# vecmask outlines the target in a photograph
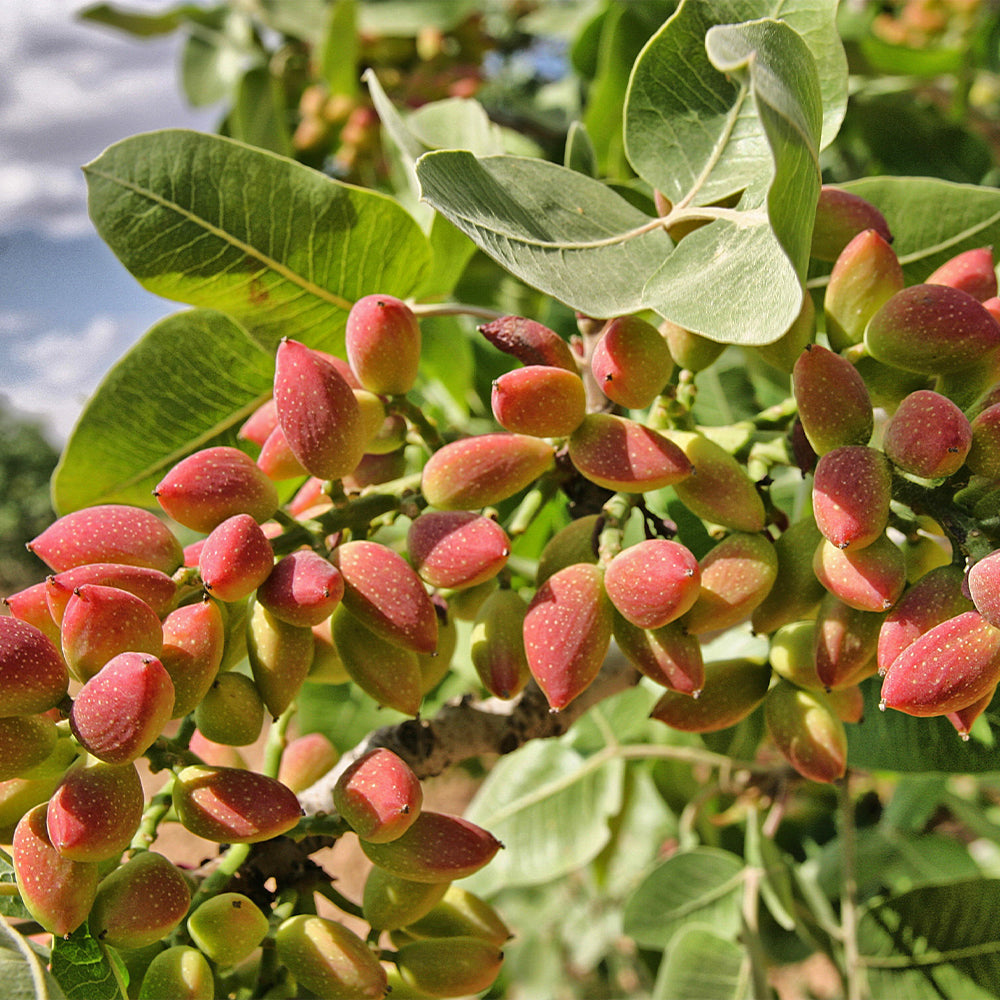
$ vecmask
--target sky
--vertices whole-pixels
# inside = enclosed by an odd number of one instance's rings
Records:
[[[86,399],[117,359],[159,319],[184,307],[146,292],[98,238],[87,214],[86,187],[80,168],[112,143],[136,133],[172,126],[214,131],[223,109],[188,107],[178,89],[179,35],[142,41],[77,19],[76,12],[89,5],[81,0],[1,0],[0,11],[0,193],[0,403],[39,421],[55,446],[65,443]],[[172,0],[119,0],[121,7],[157,12],[173,6]]]

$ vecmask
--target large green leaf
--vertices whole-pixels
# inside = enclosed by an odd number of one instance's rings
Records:
[[[918,718],[891,709],[879,710],[879,685],[876,679],[861,685],[865,696],[864,717],[860,723],[847,725],[849,765],[856,768],[908,772],[934,772],[979,773],[1000,770],[1000,753],[996,746],[988,746],[976,739],[962,740],[951,723],[944,717]],[[995,739],[998,731],[994,723],[991,728]]]
[[[739,88],[767,154],[760,169],[754,166],[740,174],[740,187],[752,186],[736,208],[698,209],[683,204],[675,208],[674,222],[695,215],[711,223],[687,235],[675,248],[655,220],[631,206],[596,181],[555,165],[506,157],[475,158],[467,151],[439,151],[419,158],[416,171],[425,198],[511,273],[588,315],[607,316],[649,308],[687,328],[720,341],[751,344],[773,341],[787,329],[799,311],[815,204],[819,189],[818,147],[821,124],[821,98],[815,62],[805,42],[783,21],[712,27],[707,44],[713,61],[728,74],[747,79]],[[666,107],[658,119],[641,117],[628,134],[637,133],[653,161],[674,143],[671,115],[698,114],[688,109]],[[708,179],[719,152],[708,147],[699,162],[698,185]],[[704,50],[704,37],[686,36],[686,49]]]
[[[1000,189],[951,182],[935,178],[917,177],[874,177],[847,183],[843,187],[869,200],[882,211],[893,235],[893,248],[901,260],[908,284],[922,282],[943,262],[960,252],[977,247],[1000,245]]]
[[[508,156],[492,156],[479,159],[463,149],[429,152],[416,162],[422,196],[512,274],[587,314],[604,317],[643,309],[642,285],[673,247],[672,241],[652,220],[601,183],[569,169],[539,160]]]
[[[499,838],[507,849],[499,853],[488,866],[464,882],[471,891],[488,896],[503,888],[543,884],[578,869],[596,856],[610,839],[609,819],[621,809],[625,762],[611,755],[583,756],[561,741],[534,741],[498,761],[464,815]]]
[[[282,335],[337,351],[349,307],[361,296],[377,292],[405,297],[416,288],[431,256],[425,237],[410,216],[388,197],[338,182],[289,159],[216,136],[184,130],[170,130],[139,135],[113,145],[84,168],[89,186],[90,212],[100,235],[138,280],[151,291],[170,299],[226,312],[241,323],[262,346],[273,351]]]
[[[253,410],[271,394],[275,357],[227,315],[211,310],[192,310],[172,315],[157,324],[112,368],[82,412],[52,479],[53,502],[60,514],[93,504],[113,502],[155,507],[151,491],[170,467],[194,449],[219,444],[236,445],[236,431]]]
[[[65,1000],[65,995],[33,948],[31,942],[15,931],[0,914],[0,980],[3,984],[3,996],[9,1000]]]
[[[763,18],[777,18],[794,31],[784,34],[770,50],[757,47],[770,80],[761,78],[753,86],[768,92],[776,85],[784,92],[783,107],[791,115],[793,105],[809,106],[822,104],[822,140],[817,131],[816,140],[821,148],[833,140],[845,113],[847,92],[847,61],[835,26],[836,2],[832,0],[723,0],[711,3],[685,1],[674,15],[646,45],[633,67],[625,113],[625,147],[634,169],[675,203],[710,204],[742,190],[759,177],[769,178],[773,169],[771,150],[749,88],[731,77],[705,42],[707,34],[723,24],[746,35],[746,26],[737,24]],[[804,77],[793,36],[803,40],[816,68]]]
[[[745,951],[738,944],[720,937],[708,928],[694,925],[681,929],[674,938],[669,951],[660,967],[651,1000],[675,1000],[682,997],[686,1000],[735,1000],[746,995],[747,977],[744,971]]]
[[[874,904],[862,913],[858,931],[858,940],[868,979],[871,997],[936,998],[944,997],[971,1000],[996,996],[1000,979],[1000,881],[975,879],[932,886],[925,886]]]
[[[66,938],[56,937],[53,942],[51,961],[53,975],[62,987],[68,1000],[120,1000],[126,993],[122,980],[123,964],[117,956],[95,938],[85,924]]]
[[[744,866],[742,859],[728,852],[712,848],[696,848],[673,856],[652,871],[626,903],[624,916],[626,933],[642,947],[664,949],[675,935],[687,924],[694,923],[710,926],[722,937],[732,939],[740,927],[740,902],[743,890]]]

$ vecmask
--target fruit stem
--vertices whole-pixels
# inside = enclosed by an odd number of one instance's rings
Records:
[[[402,416],[416,433],[426,450],[431,453],[441,448],[445,443],[436,426],[416,405],[404,396],[393,396],[389,402],[388,413]]]
[[[857,854],[855,815],[851,793],[850,779],[851,775],[849,770],[838,784],[838,812],[840,823],[841,861],[841,933],[844,952],[845,984],[845,1000],[863,1000],[867,995],[867,986],[857,940],[858,919],[857,910],[857,878],[856,874]]]
[[[486,307],[472,304],[456,302],[444,302],[440,303],[410,303],[410,308],[417,317],[436,316],[466,315],[491,320],[503,319],[505,313]]]
[[[364,919],[364,915],[361,907],[352,902],[340,893],[329,882],[321,882],[315,887],[315,891],[347,914],[360,919]]]
[[[164,786],[153,796],[145,809],[139,826],[129,846],[129,851],[136,851],[147,850],[156,839],[159,824],[171,808],[174,776],[171,775]]]
[[[290,721],[297,711],[294,701],[273,723],[270,728],[263,752],[261,772],[267,776],[276,778],[279,770],[283,753],[287,744],[286,734]]]
[[[557,489],[557,480],[555,476],[548,474],[541,477],[533,488],[528,491],[512,515],[506,527],[506,531],[511,538],[517,537],[527,531],[534,519],[542,509],[555,494]]]

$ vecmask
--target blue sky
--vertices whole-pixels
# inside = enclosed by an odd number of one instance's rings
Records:
[[[80,167],[112,143],[137,132],[179,126],[213,131],[221,109],[192,109],[185,104],[177,88],[178,38],[139,41],[75,19],[76,12],[88,5],[80,0],[1,0],[0,11],[0,153],[0,396],[17,411],[40,418],[54,444],[64,444],[85,400],[118,357],[158,319],[183,307],[145,292],[95,234],[86,210],[86,189]],[[125,7],[154,11],[171,7],[171,0],[122,0]]]

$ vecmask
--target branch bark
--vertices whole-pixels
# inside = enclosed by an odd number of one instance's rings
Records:
[[[340,775],[349,765],[371,749],[385,747],[399,754],[421,779],[439,774],[457,763],[474,757],[509,753],[531,740],[561,736],[587,710],[612,695],[635,685],[640,675],[622,654],[613,649],[595,681],[565,709],[553,713],[537,684],[531,682],[517,699],[472,700],[469,696],[447,704],[432,718],[409,720],[373,731],[360,743],[342,756],[337,765],[321,779],[298,795],[306,816],[334,813],[332,791]]]

